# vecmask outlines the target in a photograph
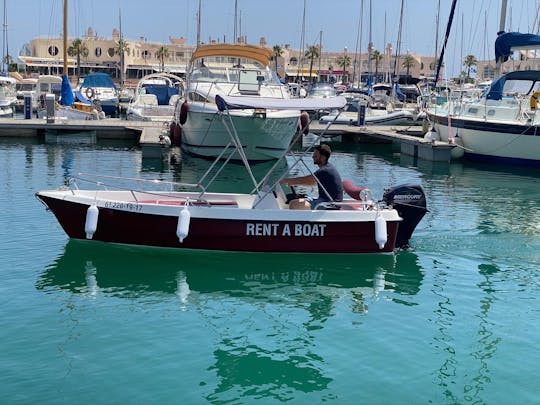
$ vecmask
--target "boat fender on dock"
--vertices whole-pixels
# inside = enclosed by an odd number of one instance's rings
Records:
[[[387,226],[386,221],[378,211],[375,221],[375,239],[379,247],[379,249],[383,249],[387,241]]]
[[[179,121],[181,125],[184,125],[187,120],[189,108],[189,105],[187,101],[184,101],[181,106],[180,110]]]
[[[176,146],[180,146],[181,144],[182,127],[178,123],[174,122],[171,122],[169,130],[169,136],[173,145]]]
[[[306,111],[302,111],[300,115],[298,127],[298,132],[302,131],[302,134],[307,135],[309,132],[309,127],[310,119],[309,115]]]
[[[180,243],[183,243],[183,240],[187,237],[189,233],[190,217],[190,213],[187,207],[188,203],[187,201],[180,213],[178,218],[177,229],[176,234],[178,238]]]
[[[96,232],[97,228],[98,221],[99,211],[96,205],[91,205],[87,210],[86,216],[85,227],[86,239],[92,239],[95,232]]]

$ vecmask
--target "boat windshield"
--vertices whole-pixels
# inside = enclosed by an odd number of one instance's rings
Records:
[[[526,80],[507,80],[504,84],[504,94],[531,94],[540,88],[540,81]]]
[[[319,85],[315,84],[310,87],[308,94],[308,97],[333,97],[337,95],[336,91],[333,85],[325,84],[321,84]]]
[[[248,73],[252,73],[256,76],[262,79],[261,84],[266,84],[279,85],[281,84],[276,74],[269,69],[256,62],[250,63],[239,62],[233,64],[224,62],[218,63],[210,63],[206,61],[202,61],[197,64],[192,71],[190,77],[192,81],[201,82],[236,83],[238,83],[241,75]]]

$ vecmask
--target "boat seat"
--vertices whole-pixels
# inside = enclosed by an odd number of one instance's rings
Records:
[[[175,106],[177,101],[178,101],[179,97],[178,93],[170,96],[168,104],[171,106]]]
[[[158,100],[156,95],[152,94],[143,94],[139,95],[139,103],[146,105],[155,106],[159,105],[158,104]]]

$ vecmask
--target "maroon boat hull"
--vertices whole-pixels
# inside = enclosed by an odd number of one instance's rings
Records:
[[[375,240],[375,226],[373,222],[316,222],[210,219],[191,217],[188,236],[180,243],[176,235],[178,217],[131,212],[99,207],[99,218],[97,228],[92,239],[105,242],[170,248],[233,251],[272,252],[337,253],[373,253],[390,252],[394,250],[399,221],[387,221],[387,242],[381,250]],[[74,239],[86,239],[85,224],[88,205],[37,195],[54,214],[67,235]]]

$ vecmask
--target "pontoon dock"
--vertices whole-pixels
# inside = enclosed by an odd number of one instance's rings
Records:
[[[442,162],[448,162],[452,159],[451,152],[457,145],[439,141],[433,141],[424,139],[421,133],[422,126],[360,126],[337,124],[333,124],[325,131],[325,135],[330,138],[338,136],[358,143],[379,141],[380,142],[396,143],[400,145],[401,153],[417,158],[429,161]],[[310,131],[317,134],[325,129],[326,125],[315,123],[310,123]]]
[[[55,123],[47,123],[45,119],[0,119],[0,137],[36,137],[51,134],[58,136],[65,134],[82,133],[87,132],[93,134],[98,139],[129,139],[139,142],[143,150],[143,157],[156,157],[160,155],[164,146],[159,136],[163,129],[163,123],[114,119],[80,121],[72,120],[68,121],[56,119]],[[400,145],[401,153],[417,158],[429,161],[446,162],[451,161],[451,150],[457,146],[444,142],[427,140],[420,136],[410,135],[411,129],[416,127],[376,126],[361,127],[357,126],[333,124],[326,132],[326,136],[331,137],[339,136],[358,142],[368,142],[379,141],[396,143]],[[319,133],[327,126],[317,123],[310,123],[310,132]],[[417,132],[421,131],[419,126]]]

